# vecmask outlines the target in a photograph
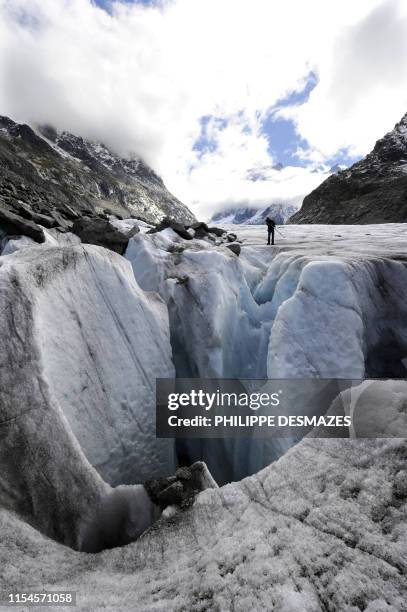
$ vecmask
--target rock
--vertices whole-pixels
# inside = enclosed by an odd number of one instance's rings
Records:
[[[189,227],[195,231],[199,230],[203,230],[206,232],[208,232],[208,227],[206,223],[204,222],[198,222],[190,225]]]
[[[42,214],[33,212],[32,215],[32,220],[41,225],[47,228],[52,228],[56,226],[57,224],[55,218]]]
[[[160,223],[146,233],[152,234],[163,230],[167,228],[170,228],[181,237],[186,240],[191,240],[192,236],[188,232],[185,226],[171,219],[165,218]]]
[[[79,236],[84,243],[99,245],[123,255],[127,247],[130,238],[139,232],[139,228],[135,225],[129,232],[124,232],[111,224],[108,220],[100,218],[93,218],[85,217],[74,222],[72,231]]]
[[[71,220],[68,220],[63,217],[58,211],[54,210],[50,210],[49,215],[55,220],[55,224],[58,226],[65,228],[67,231],[71,231],[73,227],[73,224]]]
[[[194,238],[199,239],[203,239],[207,237],[208,237],[208,227],[206,223],[202,222],[197,222],[199,223],[195,223],[190,226],[191,228],[194,232]]]
[[[227,248],[231,251],[237,256],[239,256],[241,251],[241,248],[239,244],[235,243],[230,243],[232,244],[227,244],[226,247]]]
[[[118,213],[118,212],[105,208],[103,211],[103,212],[107,217],[108,218],[112,215],[118,220],[122,220],[124,219],[123,215]]]
[[[228,233],[226,237],[229,242],[235,242],[237,239],[237,235],[234,233]]]
[[[64,203],[63,204],[63,209],[65,216],[66,216],[72,220],[74,220],[80,218],[81,215],[70,207],[68,204]]]
[[[29,237],[39,243],[43,243],[45,240],[44,233],[41,227],[32,221],[23,218],[5,209],[0,207],[0,228],[10,235],[24,235]]]
[[[214,234],[218,237],[222,237],[226,232],[224,229],[216,227],[208,227],[208,232]]]
[[[204,462],[196,462],[189,467],[184,467],[180,468],[176,471],[174,476],[155,480],[148,480],[144,485],[153,503],[157,505],[163,510],[168,506],[176,505],[183,509],[191,506],[199,492],[209,488],[216,488],[217,486]]]
[[[33,212],[27,204],[20,200],[11,200],[11,204],[13,208],[16,212],[16,214],[18,214],[26,219],[32,220],[33,218]]]

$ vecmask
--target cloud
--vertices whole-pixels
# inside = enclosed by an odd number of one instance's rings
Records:
[[[295,122],[299,140],[306,139],[310,146],[303,154],[304,159],[323,161],[345,147],[362,154],[404,112],[407,101],[403,86],[405,82],[405,12],[397,1],[363,0],[284,0],[164,0],[153,6],[112,2],[109,13],[88,0],[0,0],[0,112],[20,121],[46,123],[103,141],[122,154],[138,153],[160,173],[171,190],[202,215],[218,204],[246,201],[259,205],[276,197],[298,200],[322,178],[303,168],[289,168],[281,173],[268,173],[268,180],[252,181],[248,170],[275,164],[269,135],[263,131],[264,119],[280,101],[303,88],[310,73],[317,75],[318,83],[303,106],[291,106],[280,111]]]
[[[318,70],[319,80],[318,86],[312,91],[307,104],[282,110],[280,115],[294,120],[298,131],[308,142],[310,149],[304,152],[304,157],[322,159],[334,155],[342,149],[349,151],[351,155],[363,155],[371,149],[377,139],[393,128],[395,124],[407,111],[407,5],[397,0],[389,0],[374,7],[363,19],[342,29],[331,46],[330,52],[320,58]]]
[[[206,147],[198,149],[191,154],[189,166],[180,166],[175,173],[174,179],[180,187],[180,197],[189,202],[198,216],[209,216],[221,209],[227,208],[231,205],[261,208],[273,202],[284,202],[300,206],[302,198],[325,179],[327,174],[312,172],[309,168],[295,167],[286,167],[280,170],[275,168],[277,160],[270,155],[268,139],[261,133],[259,124],[255,120],[250,127],[243,113],[229,118],[227,122],[212,118],[205,125],[205,141]]]

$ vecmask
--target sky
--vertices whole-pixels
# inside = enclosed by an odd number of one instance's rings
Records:
[[[0,0],[0,113],[31,124],[45,123],[103,142],[121,155],[139,155],[162,176],[168,188],[201,218],[209,218],[215,211],[236,206],[264,207],[274,202],[300,205],[303,197],[325,179],[330,167],[338,163],[347,166],[363,156],[407,111],[407,3],[403,0],[189,0],[143,0],[129,2],[113,0]]]

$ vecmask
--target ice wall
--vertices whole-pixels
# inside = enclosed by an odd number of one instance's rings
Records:
[[[407,348],[407,268],[400,252],[392,252],[390,236],[377,255],[371,239],[363,250],[359,236],[345,248],[334,240],[327,228],[325,237],[313,243],[299,245],[295,242],[272,249],[256,244],[244,246],[238,258],[222,245],[216,248],[201,240],[185,241],[170,230],[151,235],[138,235],[131,239],[125,256],[131,261],[136,278],[142,288],[159,292],[168,305],[174,359],[178,377],[268,378],[336,377],[357,379],[366,376],[401,376],[407,373],[404,360]],[[191,454],[194,460],[203,458],[220,482],[238,478],[256,471],[283,453],[291,443],[287,439],[271,445],[257,440],[208,441],[178,444],[182,453]]]
[[[307,262],[303,265],[290,297],[278,307],[270,336],[267,369],[269,378],[288,377],[315,377],[360,378],[364,376],[379,377],[387,376],[398,377],[407,373],[403,360],[407,353],[406,299],[407,295],[407,268],[403,262],[391,259],[341,260],[333,258],[315,259]]]
[[[80,245],[60,247],[28,247],[0,258],[0,333],[5,342],[1,355],[0,380],[0,505],[15,511],[46,534],[75,548],[97,548],[104,542],[124,543],[151,523],[155,512],[142,487],[127,487],[125,494],[112,489],[108,484],[139,483],[154,476],[166,475],[174,470],[174,450],[171,440],[158,440],[155,435],[154,379],[157,375],[173,376],[167,310],[158,296],[144,293],[136,283],[129,264],[124,258],[98,247]],[[109,513],[109,507],[121,508],[120,512]],[[145,507],[144,515],[137,510]]]

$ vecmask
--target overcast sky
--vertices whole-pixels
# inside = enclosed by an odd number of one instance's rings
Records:
[[[370,150],[376,139],[392,128],[407,110],[407,1],[399,0],[169,0],[134,2],[75,0],[0,0],[0,112],[18,121],[47,123],[102,141],[122,154],[139,153],[164,179],[169,189],[203,218],[222,207],[239,204],[261,206],[277,201],[298,201],[325,177],[319,170],[337,163],[350,164]],[[272,167],[280,161],[286,166],[280,172]]]

